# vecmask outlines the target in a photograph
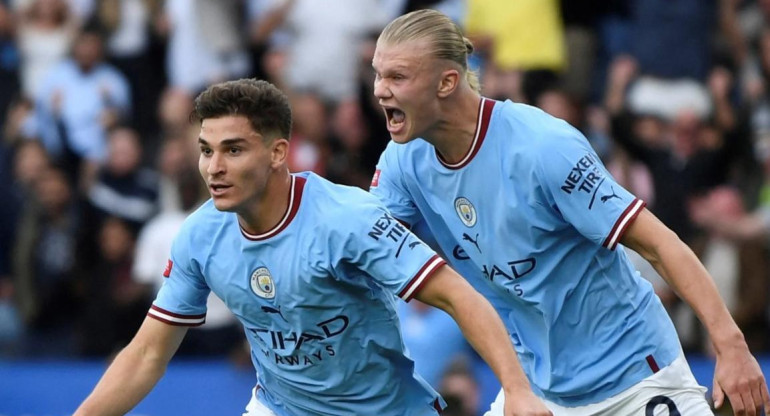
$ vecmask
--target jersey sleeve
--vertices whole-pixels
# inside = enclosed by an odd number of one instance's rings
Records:
[[[347,212],[345,224],[333,230],[330,242],[333,263],[349,263],[372,278],[380,285],[406,301],[411,300],[437,269],[446,264],[444,260],[383,208],[377,202],[373,197],[367,195],[372,203],[356,205],[352,212]]]
[[[210,292],[201,272],[199,264],[193,259],[189,227],[184,227],[174,241],[166,267],[163,273],[164,281],[148,313],[149,316],[165,323],[178,326],[199,326],[205,322],[207,298]]]
[[[585,237],[613,251],[626,229],[645,206],[645,202],[637,198],[617,183],[604,166],[585,138],[573,128],[571,133],[549,138],[537,148],[537,166],[540,185],[549,197],[549,202],[567,222],[573,226]]]
[[[406,224],[410,227],[418,223],[422,217],[404,183],[400,164],[398,158],[397,144],[391,141],[381,155],[374,174],[370,187],[370,192],[378,198],[388,211],[389,210],[396,219]]]

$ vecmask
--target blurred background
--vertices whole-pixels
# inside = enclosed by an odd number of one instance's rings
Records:
[[[770,255],[770,0],[99,0],[0,0],[0,395],[0,416],[69,415],[88,393],[113,355],[128,342],[144,317],[158,287],[173,236],[187,214],[209,196],[197,173],[197,126],[188,122],[194,96],[213,82],[254,76],[272,81],[289,94],[295,116],[290,158],[292,171],[311,170],[336,182],[368,189],[376,161],[389,139],[382,112],[373,98],[371,61],[377,34],[396,15],[422,8],[435,8],[448,14],[476,44],[471,66],[480,73],[484,96],[532,104],[580,128],[618,181],[649,204],[650,209],[692,247],[710,271],[751,348],[770,376]],[[255,380],[240,327],[218,299],[211,297],[206,325],[190,331],[163,381],[132,415],[182,415],[241,414]],[[400,305],[404,334],[419,372],[448,398],[447,415],[480,416],[495,396],[498,384],[446,314],[415,302]],[[634,258],[641,273],[652,282],[672,317],[700,384],[710,386],[713,365],[711,348],[692,313],[644,261]]]

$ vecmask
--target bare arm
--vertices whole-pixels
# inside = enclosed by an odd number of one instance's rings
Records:
[[[742,0],[719,0],[719,27],[724,37],[728,42],[730,50],[735,63],[740,67],[745,65],[748,55],[748,47],[746,39],[741,30],[738,14],[738,9]]]
[[[690,305],[706,328],[716,351],[717,357],[714,385],[714,397],[717,408],[722,405],[726,392],[736,413],[754,415],[764,405],[766,410],[770,410],[770,398],[765,380],[757,362],[750,353],[742,333],[734,321],[721,298],[711,277],[695,255],[678,237],[651,213],[645,209],[630,226],[621,240],[622,244],[636,251],[646,259],[677,293],[682,298]]]
[[[735,219],[715,219],[714,222],[707,224],[708,227],[718,234],[727,238],[740,241],[761,240],[770,235],[770,231],[765,227],[765,222],[760,215],[756,213],[751,213]]]
[[[770,237],[770,228],[767,224],[767,220],[763,217],[766,215],[760,211],[756,211],[738,216],[730,215],[719,209],[718,200],[717,202],[713,196],[696,200],[690,203],[690,214],[694,222],[698,225],[722,237],[737,241],[745,241],[760,240]]]
[[[123,415],[132,409],[149,393],[165,372],[168,363],[178,348],[187,331],[187,327],[168,325],[148,316],[129,345],[118,354],[93,391],[72,416],[92,416]]]
[[[522,415],[552,415],[543,403],[535,396],[521,367],[509,337],[499,316],[490,303],[471,287],[469,283],[448,266],[444,265],[434,273],[416,295],[417,299],[447,312],[458,324],[466,338],[492,369],[502,384],[506,400],[505,409],[505,416]]]

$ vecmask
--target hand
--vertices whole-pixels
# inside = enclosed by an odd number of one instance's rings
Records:
[[[688,202],[688,211],[691,221],[695,224],[701,227],[708,228],[712,225],[715,219],[718,215],[707,196],[702,196],[690,199]]]
[[[725,394],[729,399],[736,416],[759,416],[763,407],[766,413],[770,412],[770,397],[766,381],[756,360],[750,353],[745,343],[741,345],[731,346],[722,351],[718,351],[713,386],[713,396],[715,408],[720,408],[724,402]]]
[[[545,405],[540,398],[536,396],[530,391],[523,391],[516,394],[505,394],[504,416],[553,416],[553,414]]]
[[[610,68],[609,81],[612,86],[623,89],[630,83],[637,74],[638,68],[636,60],[631,55],[620,55],[612,61]]]

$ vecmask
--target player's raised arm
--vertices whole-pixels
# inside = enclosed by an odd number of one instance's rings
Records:
[[[165,372],[168,363],[178,348],[186,333],[187,327],[169,325],[158,320],[147,317],[131,342],[118,354],[93,391],[72,416],[92,416],[123,415],[133,408],[149,393]]]
[[[542,416],[552,414],[539,398],[535,396],[521,367],[509,337],[500,318],[490,303],[470,286],[470,284],[447,265],[442,265],[426,282],[415,296],[418,300],[444,310],[456,321],[467,339],[492,369],[502,384],[505,396],[505,416],[523,415]]]
[[[716,408],[723,404],[726,393],[736,414],[759,415],[763,406],[766,412],[770,412],[770,399],[765,379],[757,362],[750,352],[742,334],[721,298],[711,277],[692,251],[669,229],[651,213],[645,209],[628,228],[621,241],[626,246],[636,251],[652,264],[656,270],[676,292],[683,299],[691,306],[708,331],[717,355],[713,392]]]

